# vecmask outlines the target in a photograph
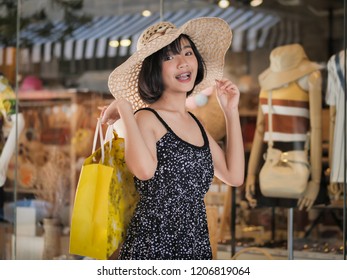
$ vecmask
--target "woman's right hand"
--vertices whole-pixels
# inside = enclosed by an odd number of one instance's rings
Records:
[[[132,106],[130,102],[125,99],[122,99],[118,100],[114,100],[110,105],[102,107],[101,109],[100,118],[101,116],[101,121],[104,125],[106,122],[109,126],[110,125],[114,124],[117,120],[121,118],[119,110],[122,109],[120,108],[124,109],[128,106],[132,111]]]

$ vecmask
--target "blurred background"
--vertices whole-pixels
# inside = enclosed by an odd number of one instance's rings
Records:
[[[233,80],[241,90],[240,114],[247,160],[251,149],[257,118],[259,88],[258,77],[270,65],[269,56],[275,47],[297,43],[302,45],[309,59],[322,65],[323,124],[323,170],[328,169],[329,123],[329,106],[324,102],[327,80],[327,62],[332,56],[345,48],[346,28],[346,14],[345,1],[337,0],[129,0],[0,0],[0,46],[1,98],[0,147],[3,163],[1,173],[4,179],[0,189],[0,259],[29,259],[80,258],[68,254],[69,231],[71,214],[77,182],[83,161],[91,152],[93,135],[100,107],[109,104],[113,99],[107,87],[108,76],[112,70],[127,59],[136,49],[137,40],[144,29],[157,21],[169,21],[178,26],[193,18],[215,16],[227,21],[233,32],[233,43],[226,56],[225,76]],[[287,209],[269,207],[251,208],[244,199],[244,189],[240,188],[236,191],[215,180],[206,198],[214,259],[229,259],[240,249],[248,247],[265,248],[274,258],[287,259]],[[329,179],[321,183],[323,190],[333,203],[306,212],[295,209],[295,242],[293,248],[300,259],[341,259],[343,254],[343,238],[346,234],[342,228],[343,212],[340,194],[333,196],[327,190]],[[187,107],[196,114],[217,141],[223,146],[225,134],[224,119],[213,96],[200,96],[187,102]],[[13,147],[9,147],[8,140],[15,126],[18,130]],[[250,252],[247,258],[263,258],[261,252]],[[21,122],[15,121],[18,116],[23,117]],[[48,236],[47,231],[55,233]]]

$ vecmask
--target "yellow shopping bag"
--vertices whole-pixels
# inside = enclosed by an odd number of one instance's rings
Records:
[[[97,259],[108,259],[119,247],[124,240],[126,233],[126,229],[129,223],[138,200],[138,194],[135,188],[133,180],[133,175],[127,169],[124,159],[124,138],[119,138],[115,132],[114,137],[109,142],[105,144],[102,138],[101,125],[99,120],[95,134],[93,146],[93,152],[95,149],[97,132],[100,136],[101,147],[85,160],[80,175],[75,198],[72,215],[70,237],[70,253]]]
[[[108,196],[108,221],[107,244],[107,258],[109,258],[120,246],[125,239],[128,225],[130,222],[139,199],[139,195],[135,187],[132,173],[127,168],[124,158],[124,139],[118,137],[117,133],[113,131],[113,139],[104,145],[105,149],[105,163],[109,166],[114,167]]]

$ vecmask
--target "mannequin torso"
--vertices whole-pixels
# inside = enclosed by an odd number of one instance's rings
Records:
[[[304,145],[306,134],[310,131],[310,147],[311,179],[308,185],[307,190],[304,194],[298,201],[292,200],[285,201],[285,199],[266,199],[264,203],[269,203],[269,206],[285,206],[292,207],[298,205],[300,209],[307,208],[311,208],[318,194],[321,174],[321,156],[322,152],[321,141],[321,76],[319,71],[315,71],[298,79],[293,82],[283,84],[281,88],[277,88],[273,89],[273,98],[278,100],[279,103],[285,104],[291,104],[293,99],[302,106],[300,110],[301,117],[294,116],[290,117],[286,116],[286,122],[291,122],[288,127],[291,127],[290,134],[280,134],[275,143],[282,149],[289,144],[291,149],[302,149]],[[260,102],[257,119],[257,125],[250,156],[246,184],[246,197],[250,205],[254,207],[257,205],[256,188],[256,177],[262,165],[262,157],[266,140],[267,122],[263,109],[267,101],[266,93],[260,93]],[[286,95],[291,94],[285,89],[291,89],[292,93],[292,97],[286,100]],[[280,129],[285,129],[283,120],[279,120]],[[292,112],[299,112],[294,108]],[[285,111],[286,115],[290,110]],[[307,113],[304,113],[306,109]]]

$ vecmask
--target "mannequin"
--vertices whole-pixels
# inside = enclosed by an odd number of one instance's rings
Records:
[[[345,153],[344,140],[347,136],[347,134],[343,135],[344,127],[344,120],[347,116],[346,111],[344,116],[345,93],[344,86],[346,75],[344,71],[346,59],[345,58],[345,51],[342,50],[331,57],[328,62],[328,78],[326,102],[329,106],[330,112],[329,146],[329,157],[330,177],[329,192],[333,200],[339,200],[342,193],[343,193],[344,171],[344,155]],[[340,71],[341,79],[338,71]]]
[[[22,113],[16,113],[15,103],[16,101],[16,96],[7,79],[0,73],[0,133],[2,137],[0,137],[1,141],[0,146],[0,213],[3,209],[4,197],[4,192],[3,187],[5,183],[6,179],[6,175],[8,168],[9,163],[12,156],[15,150],[16,141],[16,137],[21,133],[24,128],[24,119]]]
[[[321,108],[322,96],[321,86],[322,82],[320,70],[321,66],[313,62],[309,61],[302,46],[298,44],[279,46],[270,53],[270,67],[259,75],[259,83],[261,88],[258,111],[256,129],[251,150],[246,181],[246,197],[251,207],[260,206],[270,206],[293,207],[298,206],[300,210],[309,209],[313,206],[320,189],[322,148]],[[263,164],[263,155],[266,151],[268,136],[267,128],[268,124],[267,115],[264,111],[267,107],[267,93],[272,90],[273,105],[278,105],[283,111],[274,112],[273,117],[274,129],[273,134],[274,146],[283,151],[296,150],[303,150],[309,133],[309,159],[311,166],[311,174],[306,191],[299,199],[273,198],[262,196],[259,188],[258,179],[259,172]]]

